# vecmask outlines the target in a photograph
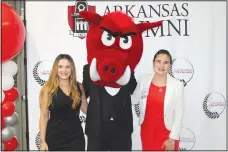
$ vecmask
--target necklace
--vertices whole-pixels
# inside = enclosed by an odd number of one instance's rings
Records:
[[[155,88],[158,88],[158,90],[160,93],[163,92],[163,87],[165,86],[160,86],[156,85],[152,82],[153,85],[157,87]]]

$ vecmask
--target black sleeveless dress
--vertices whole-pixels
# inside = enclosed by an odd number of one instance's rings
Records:
[[[79,116],[81,101],[80,102],[76,109],[72,109],[72,103],[73,101],[70,96],[68,96],[62,91],[60,87],[59,86],[57,93],[53,95],[52,102],[52,103],[49,108],[50,114],[50,118],[47,125],[46,137],[46,141],[48,146],[48,150],[51,151],[77,151],[75,150],[84,151],[85,149],[85,139]],[[78,90],[80,90],[79,86],[77,85],[78,86]],[[80,94],[81,96],[81,91]]]

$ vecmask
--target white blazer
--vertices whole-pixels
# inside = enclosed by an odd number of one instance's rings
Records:
[[[169,137],[172,139],[179,140],[180,131],[182,126],[183,115],[184,109],[184,87],[183,83],[176,79],[168,75],[167,77],[167,81],[165,97],[164,102],[164,120],[165,126],[167,130],[171,131]],[[147,98],[147,96],[149,92],[150,85],[153,77],[153,74],[146,74],[141,76],[140,75],[137,86],[134,92],[131,97],[132,101],[132,104],[139,104],[140,109],[139,124],[140,125],[143,123],[145,114]]]

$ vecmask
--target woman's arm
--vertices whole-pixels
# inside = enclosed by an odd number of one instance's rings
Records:
[[[87,112],[88,102],[87,101],[84,88],[82,84],[80,84],[80,88],[82,93],[82,99],[81,110],[85,115]]]
[[[184,112],[184,85],[185,84],[181,83],[180,84],[177,94],[178,92],[177,98],[177,102],[175,110],[174,122],[169,137],[174,140],[179,140],[179,137],[182,125]]]
[[[41,143],[45,143],[46,145],[45,137],[46,139],[46,135],[47,123],[49,119],[49,115],[48,102],[48,94],[46,89],[42,89],[40,93],[40,99],[39,97],[40,107],[40,118],[39,122],[40,134]]]

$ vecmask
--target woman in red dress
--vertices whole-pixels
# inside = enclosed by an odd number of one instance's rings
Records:
[[[141,126],[141,130],[142,150],[178,150],[179,146],[179,138],[180,130],[182,126],[183,112],[183,102],[184,98],[183,93],[183,83],[176,79],[168,75],[168,73],[171,64],[172,58],[169,52],[165,50],[161,50],[156,53],[154,57],[153,64],[155,74],[147,74],[140,77],[137,87],[132,97],[133,102],[139,100],[140,102],[140,115],[139,122]]]

